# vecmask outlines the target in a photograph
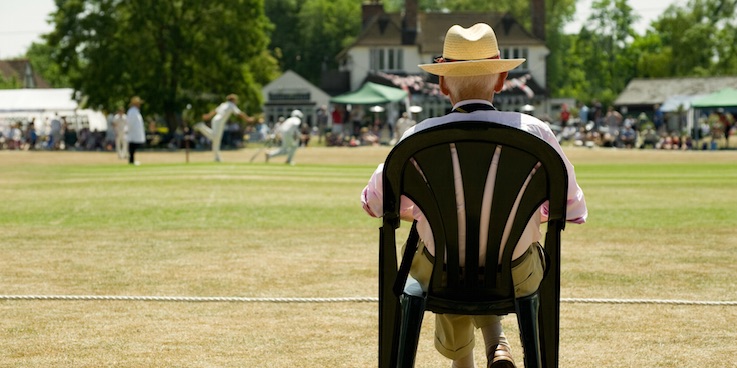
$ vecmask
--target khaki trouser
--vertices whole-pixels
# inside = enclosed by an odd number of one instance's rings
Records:
[[[436,314],[435,341],[435,347],[441,354],[450,359],[459,359],[466,356],[472,352],[475,342],[474,335],[474,328],[482,328],[493,324],[500,323],[502,316],[490,315],[479,315],[475,316],[446,314]],[[515,288],[515,296],[520,297],[529,295],[537,290],[544,274],[544,261],[542,255],[542,248],[539,243],[534,243],[523,256],[513,262],[512,275]],[[427,290],[433,266],[432,262],[426,254],[424,244],[420,242],[418,250],[413,259],[409,274],[419,282],[423,290]]]

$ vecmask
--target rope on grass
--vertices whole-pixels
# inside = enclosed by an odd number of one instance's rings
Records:
[[[0,295],[0,300],[51,300],[74,301],[136,301],[159,302],[237,302],[260,303],[333,303],[360,302],[364,303],[377,302],[379,298],[357,297],[319,298],[281,298],[265,297],[261,298],[243,297],[195,297],[173,296],[147,296],[87,295]]]
[[[373,297],[349,297],[327,298],[273,298],[265,297],[261,298],[255,297],[195,297],[173,296],[133,296],[77,295],[0,295],[0,300],[50,300],[73,301],[134,301],[157,302],[232,302],[255,303],[377,303],[379,298]],[[592,298],[561,298],[561,303],[609,304],[650,304],[696,306],[737,306],[737,301],[702,301],[680,300],[638,299],[614,299]]]
[[[681,300],[670,300],[648,299],[612,299],[582,298],[561,298],[561,302],[570,303],[606,304],[653,304],[676,305],[705,306],[737,306],[737,301],[703,301]]]

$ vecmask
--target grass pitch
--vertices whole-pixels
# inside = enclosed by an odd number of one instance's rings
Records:
[[[225,163],[213,163],[209,152],[193,152],[187,164],[184,152],[140,152],[141,166],[131,167],[110,153],[72,152],[0,152],[0,295],[79,295],[301,298],[376,297],[378,220],[367,217],[360,208],[359,193],[388,148],[356,148],[310,148],[298,150],[296,167],[274,160],[266,165],[261,157],[249,162],[256,148],[224,152]],[[377,365],[377,305],[373,303],[285,303],[27,300],[0,299],[0,366],[17,367],[368,367]],[[566,298],[641,299],[707,301],[734,301],[737,294],[734,266],[737,262],[737,190],[737,152],[679,152],[567,149],[590,208],[589,222],[583,226],[569,225],[563,235],[562,296]],[[666,304],[564,303],[561,308],[561,367],[736,367],[737,307]],[[446,367],[450,364],[432,348],[432,318],[426,317],[416,367]],[[504,321],[518,361],[522,360],[513,316]],[[477,365],[486,364],[478,348]]]

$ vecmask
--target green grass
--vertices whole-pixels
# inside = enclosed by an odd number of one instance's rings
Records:
[[[317,148],[297,152],[298,165],[247,163],[255,149],[232,152],[223,165],[206,162],[211,156],[195,155],[189,165],[168,153],[144,153],[142,167],[130,167],[112,158],[113,154],[29,153],[0,152],[0,295],[124,295],[284,297],[376,297],[379,220],[368,217],[360,208],[359,193],[386,150]],[[242,367],[355,367],[376,366],[376,303],[183,303],[114,301],[0,300],[0,367],[114,367]],[[641,151],[570,150],[590,211],[587,225],[569,225],[563,235],[562,296],[566,298],[736,300],[737,231],[733,228],[737,212],[737,152],[708,154],[675,152],[645,157]],[[561,367],[734,367],[737,307],[563,303],[561,311]],[[416,367],[449,366],[432,347],[432,318],[426,318]],[[512,341],[516,341],[515,318],[504,322]],[[513,347],[521,361],[519,344]]]

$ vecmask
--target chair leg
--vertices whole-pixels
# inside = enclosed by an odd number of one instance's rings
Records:
[[[400,297],[401,303],[401,326],[398,347],[397,368],[410,368],[414,367],[416,353],[417,351],[419,337],[425,310],[425,298],[404,294]]]
[[[540,302],[538,292],[531,295],[517,299],[517,316],[520,332],[520,336],[524,352],[524,362],[526,368],[543,368],[542,356],[538,320],[538,314]]]

